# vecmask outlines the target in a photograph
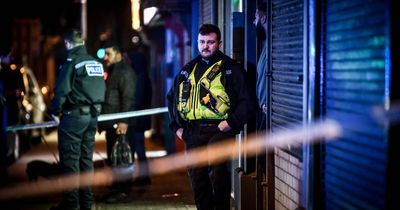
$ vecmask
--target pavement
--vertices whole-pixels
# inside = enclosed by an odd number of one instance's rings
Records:
[[[127,209],[150,210],[196,210],[186,171],[176,171],[169,173],[155,176],[151,176],[151,184],[144,186],[133,186],[129,201],[125,203],[111,204],[104,203],[102,199],[109,191],[109,186],[99,186],[93,187],[95,198],[95,204],[92,209],[95,210],[123,210]],[[21,184],[28,183],[28,178],[25,170],[28,163],[34,160],[41,160],[50,163],[56,163],[58,159],[56,130],[44,136],[45,141],[42,142],[23,154],[17,161],[8,168],[8,173],[9,177],[8,184],[0,189],[0,191],[10,191]],[[46,194],[31,196],[19,197],[7,200],[0,200],[0,208],[6,210],[43,210],[48,209],[61,201],[61,192],[58,193]],[[94,153],[94,161],[96,169],[103,169],[105,166],[104,161],[106,157],[106,146],[104,133],[96,135],[96,141]],[[149,158],[162,158],[165,152],[160,141],[146,137],[145,144],[146,150]],[[39,177],[39,181],[48,178]],[[150,157],[154,153],[155,157]]]

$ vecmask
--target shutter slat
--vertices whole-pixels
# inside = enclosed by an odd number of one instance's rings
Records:
[[[214,1],[208,0],[202,0],[201,3],[201,11],[200,9],[201,17],[201,23],[213,23],[212,10],[213,12],[212,6],[212,2]]]
[[[271,123],[271,130],[272,132],[284,129],[288,129],[295,124],[301,124],[303,120],[303,70],[304,66],[303,61],[303,44],[304,31],[303,26],[304,22],[303,1],[299,0],[274,0],[272,3],[272,17],[271,26],[272,30],[271,53],[270,53],[272,60],[271,64],[272,70],[271,105],[270,103],[271,111],[270,115]],[[295,151],[294,155],[301,159],[302,156],[301,147],[295,150],[288,149],[288,152],[292,153]]]
[[[379,124],[373,112],[375,106],[385,104],[385,84],[386,80],[385,69],[385,62],[387,41],[385,36],[387,26],[385,14],[385,2],[374,0],[365,1],[361,0],[348,1],[344,0],[327,0],[325,23],[324,43],[325,57],[324,64],[325,68],[324,81],[324,106],[325,117],[336,120],[343,126],[343,136],[339,139],[325,144],[322,177],[327,209],[385,209],[387,157],[387,132],[384,126]]]

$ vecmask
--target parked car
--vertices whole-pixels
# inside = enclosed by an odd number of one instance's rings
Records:
[[[5,127],[14,125],[23,124],[39,123],[44,121],[46,110],[46,106],[39,86],[35,76],[31,69],[25,65],[20,65],[10,62],[12,63],[1,63],[2,68],[0,72],[0,77],[3,82],[3,97],[2,120],[6,126]],[[30,148],[34,144],[39,142],[42,134],[42,129],[38,129],[34,130],[24,130],[10,131],[5,133],[5,146],[5,154],[7,162],[10,163],[16,160],[20,155],[20,153]]]

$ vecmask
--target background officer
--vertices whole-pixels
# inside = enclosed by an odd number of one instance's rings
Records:
[[[221,45],[221,34],[217,25],[205,24],[198,31],[198,48],[200,55],[184,66],[175,78],[174,83],[167,96],[171,122],[170,126],[179,138],[185,141],[187,150],[208,145],[227,138],[232,138],[242,129],[255,107],[256,103],[255,94],[251,94],[246,73],[243,67],[235,61],[222,53],[219,49]],[[194,193],[196,206],[200,210],[209,210],[213,209],[224,210],[230,210],[230,200],[231,182],[228,161],[215,165],[189,169],[189,175]]]
[[[60,158],[60,165],[62,173],[68,174],[93,171],[93,154],[94,140],[97,124],[97,117],[101,109],[101,104],[104,100],[105,86],[103,65],[87,53],[81,33],[75,29],[65,35],[64,41],[68,54],[66,62],[62,65],[56,81],[55,94],[51,106],[52,115],[59,116],[61,120],[58,127],[58,146]],[[64,192],[62,202],[57,206],[52,207],[51,209],[90,209],[93,202],[93,195],[91,187],[82,187],[82,188]],[[75,180],[78,186],[80,180]]]

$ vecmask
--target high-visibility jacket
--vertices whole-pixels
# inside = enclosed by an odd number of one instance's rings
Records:
[[[229,109],[229,97],[220,79],[222,74],[219,70],[221,68],[222,60],[219,60],[208,68],[198,81],[196,83],[194,71],[195,73],[197,65],[196,63],[187,80],[182,82],[179,86],[179,101],[177,104],[177,109],[184,120],[198,120],[202,119],[221,120],[227,119],[227,113]]]
[[[222,60],[218,75],[210,82],[211,86],[207,86],[208,84],[205,78],[209,73],[196,73],[196,68],[201,69],[200,62],[204,62],[200,55],[195,58],[182,67],[178,75],[175,76],[173,84],[167,94],[167,98],[170,121],[169,126],[174,133],[180,128],[185,128],[193,117],[203,116],[200,120],[209,119],[208,117],[214,117],[226,121],[231,128],[238,134],[243,126],[253,115],[257,107],[257,101],[254,89],[248,83],[248,75],[241,64],[218,51],[211,58],[207,59],[210,63],[206,65],[207,67],[206,71],[211,72],[214,64]],[[198,115],[201,109],[213,109],[206,103],[208,98],[204,91],[207,92],[209,89],[212,94],[209,95],[209,103],[217,104],[218,110],[221,114],[215,114],[212,110],[205,115]],[[195,101],[198,111],[193,111],[192,115],[186,108],[189,104],[183,105],[180,100],[184,99],[186,93],[187,103],[191,102],[189,98],[190,94]],[[227,103],[229,108],[225,112],[224,107],[219,107],[218,105],[223,105]],[[197,83],[193,78],[192,71],[196,75]],[[205,88],[202,89],[201,82],[205,82]],[[227,97],[220,95],[220,92],[225,92]],[[218,99],[224,101],[224,103],[219,102],[215,103]],[[194,95],[194,92],[200,92],[198,96]],[[185,114],[181,114],[182,109]],[[203,105],[201,101],[203,99]],[[193,88],[193,93],[191,92]],[[185,90],[190,90],[189,92]]]

